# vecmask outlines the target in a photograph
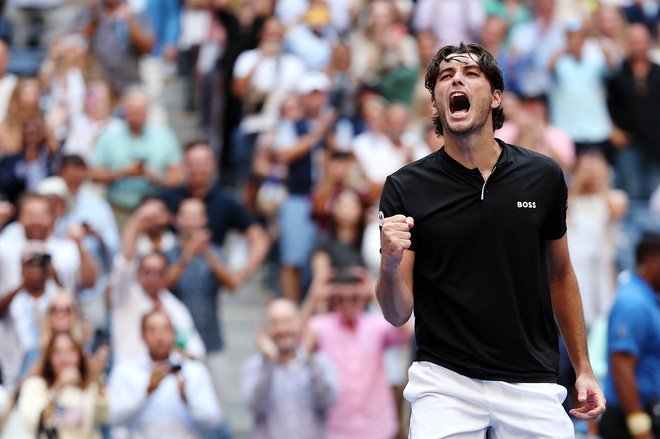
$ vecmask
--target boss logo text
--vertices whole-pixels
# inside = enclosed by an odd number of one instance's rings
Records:
[[[520,208],[536,208],[536,202],[534,201],[518,201],[517,203],[517,207]]]

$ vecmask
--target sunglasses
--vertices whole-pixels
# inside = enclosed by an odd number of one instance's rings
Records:
[[[61,314],[70,315],[72,311],[70,306],[54,306],[49,309],[49,314]]]
[[[354,295],[346,296],[342,296],[338,295],[333,297],[333,301],[338,304],[342,304],[344,303],[351,304],[355,304],[359,302],[363,299],[361,295],[357,294],[352,294]]]

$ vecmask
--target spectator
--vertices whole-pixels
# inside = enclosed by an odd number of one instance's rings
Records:
[[[660,183],[660,156],[657,141],[660,136],[660,121],[657,117],[660,113],[660,66],[650,60],[649,53],[652,44],[651,35],[645,27],[639,24],[630,25],[627,34],[627,57],[608,83],[608,101],[610,114],[615,125],[612,138],[612,142],[617,149],[616,166],[618,181],[621,188],[625,190],[632,199],[647,199]]]
[[[328,0],[327,5],[329,9],[330,21],[334,33],[343,36],[350,32],[352,16],[356,15],[360,8],[364,6],[362,2],[356,1]],[[299,1],[293,0],[279,0],[274,6],[274,13],[288,29],[305,20],[305,15],[310,5],[314,0]]]
[[[552,78],[549,64],[552,57],[565,46],[565,35],[563,27],[555,19],[555,0],[539,0],[533,7],[534,20],[521,23],[511,29],[510,36],[510,49],[517,59],[518,68],[516,74],[518,85],[516,89],[525,97],[547,96],[552,87]]]
[[[520,23],[522,23],[532,20],[532,15],[525,1],[518,0],[487,0],[484,5],[484,9],[487,16],[494,16],[507,21],[507,29]]]
[[[54,234],[54,213],[51,201],[46,197],[31,193],[25,193],[21,198],[19,205],[19,212],[18,221],[7,226],[0,234],[0,293],[9,291],[20,284],[20,264],[22,251],[28,241],[37,241],[45,243],[53,264],[59,283],[69,291],[75,292],[82,288],[88,288],[94,285],[97,277],[97,267],[93,259],[81,243],[83,236],[83,231],[78,228],[67,229],[67,238],[61,238]]]
[[[233,93],[237,98],[242,99],[242,120],[235,135],[232,149],[235,183],[240,189],[245,184],[249,171],[258,135],[269,128],[275,123],[280,102],[288,91],[292,90],[301,78],[305,70],[304,64],[299,58],[284,51],[283,43],[285,32],[283,24],[276,17],[270,17],[265,22],[261,31],[259,44],[256,49],[246,50],[239,55],[234,66]]]
[[[330,101],[332,106],[336,108],[341,118],[347,118],[346,122],[350,123],[349,119],[355,116],[356,108],[356,98],[358,83],[358,78],[354,77],[351,70],[352,56],[352,47],[345,41],[336,41],[332,47],[332,55],[329,63],[324,70],[331,82],[331,94]],[[346,136],[349,138],[337,145],[341,149],[348,149],[353,133],[353,128],[350,124]]]
[[[89,9],[81,20],[85,22],[83,32],[90,42],[91,52],[101,64],[115,92],[123,94],[128,87],[140,83],[139,70],[139,60],[141,55],[149,53],[154,49],[155,39],[146,19],[132,13],[127,2],[120,0],[101,0]]]
[[[592,17],[593,23],[594,38],[596,38],[601,46],[606,47],[605,51],[609,52],[614,57],[616,66],[619,66],[625,57],[626,47],[626,37],[627,25],[618,6],[611,4],[600,4],[594,12]]]
[[[106,421],[108,413],[108,402],[103,384],[98,383],[89,366],[81,346],[68,332],[54,334],[45,348],[41,358],[37,374],[25,380],[21,387],[18,402],[18,412],[30,437],[55,437],[63,439],[89,438],[96,439],[101,437],[100,424]]]
[[[353,150],[358,164],[368,183],[369,201],[375,202],[379,199],[386,177],[404,165],[412,161],[415,153],[410,145],[395,145],[388,135],[391,128],[387,118],[389,110],[386,101],[380,96],[367,98],[364,104],[364,112],[367,125],[367,129],[355,137],[353,144]]]
[[[146,123],[149,104],[148,97],[141,88],[129,88],[123,96],[125,122],[111,126],[100,135],[96,144],[92,162],[91,177],[95,182],[108,184],[108,198],[114,209],[121,227],[128,214],[140,204],[143,199],[159,188],[178,186],[181,182],[181,154],[178,142],[170,128]]]
[[[21,256],[21,285],[0,298],[0,316],[11,329],[4,337],[5,343],[13,348],[13,354],[20,366],[18,378],[22,378],[29,369],[34,359],[34,352],[40,351],[41,335],[41,330],[46,319],[48,305],[60,289],[53,277],[53,269],[50,255],[44,243],[35,242],[25,247]]]
[[[328,294],[333,312],[312,317],[309,324],[316,336],[319,349],[332,359],[338,374],[341,391],[337,402],[329,412],[327,434],[327,439],[392,438],[398,430],[398,421],[393,394],[385,376],[383,361],[383,353],[387,347],[409,343],[412,335],[410,327],[394,328],[379,315],[366,313],[365,307],[373,293],[373,286],[364,270],[355,267],[348,270],[341,270],[330,282],[329,289],[318,289],[319,293],[309,299],[313,301],[322,300],[324,295]]]
[[[605,439],[641,438],[648,439],[660,437],[660,423],[658,423],[658,398],[660,394],[660,332],[660,302],[657,295],[660,290],[660,236],[656,233],[646,233],[636,247],[636,270],[622,278],[618,288],[615,302],[610,313],[608,328],[608,341],[609,371],[605,385],[605,394],[608,401],[608,407],[600,422],[600,434]]]
[[[25,122],[31,120],[39,120],[43,121],[43,114],[39,105],[41,97],[41,89],[38,80],[34,78],[21,78],[13,89],[8,104],[6,116],[0,125],[0,155],[8,155],[17,154],[21,152],[23,144],[23,131]]]
[[[242,371],[241,385],[243,396],[254,418],[253,439],[286,438],[290,439],[325,438],[325,425],[328,411],[337,398],[339,391],[337,379],[331,361],[325,354],[315,351],[313,332],[308,332],[301,341],[301,323],[296,304],[287,299],[275,299],[267,308],[267,329],[258,331],[256,341],[260,352],[249,357],[244,364]]]
[[[320,180],[315,187],[312,199],[313,203],[313,216],[319,227],[319,232],[331,232],[335,224],[336,205],[337,197],[346,190],[359,192],[361,200],[363,195],[359,191],[361,183],[361,177],[357,171],[354,156],[349,152],[333,150],[328,152],[325,159],[324,168]]]
[[[377,0],[372,2],[367,6],[368,10],[367,22],[363,30],[359,30],[353,33],[350,43],[352,50],[351,68],[353,74],[362,84],[377,87],[388,100],[410,104],[419,64],[419,56],[415,39],[409,34],[404,22],[400,18],[394,3],[383,0]]]
[[[62,147],[63,153],[68,154],[78,154],[89,164],[93,157],[95,145],[99,135],[106,129],[120,121],[112,113],[114,106],[112,92],[109,83],[99,80],[95,80],[90,82],[87,86],[83,110],[77,117],[68,119],[67,131],[66,138]]]
[[[613,163],[613,154],[609,140],[611,133],[611,121],[607,111],[606,92],[606,79],[612,69],[616,67],[614,54],[607,52],[605,46],[600,46],[592,40],[587,41],[585,26],[577,21],[566,24],[566,48],[557,54],[550,60],[550,67],[554,80],[554,85],[549,93],[550,120],[552,124],[568,133],[575,143],[577,155],[589,149],[597,149],[606,156],[609,162]]]
[[[202,199],[205,205],[210,229],[212,242],[219,246],[224,245],[227,234],[234,229],[239,232],[246,238],[248,245],[248,254],[238,276],[241,283],[256,271],[260,266],[268,251],[269,241],[262,227],[253,221],[244,207],[218,185],[214,177],[217,166],[212,149],[208,143],[196,141],[189,144],[185,149],[183,162],[184,176],[184,183],[180,186],[162,191],[159,195],[171,213],[176,213],[182,200],[192,197]]]
[[[457,41],[475,41],[478,31],[481,27],[486,17],[484,6],[480,0],[422,0],[416,3],[412,22],[412,26],[417,32],[429,30],[435,34],[438,48]]]
[[[8,72],[7,69],[9,64],[10,50],[8,44],[4,40],[0,39],[0,123],[4,121],[8,110],[10,100],[12,93],[18,82],[18,78],[13,74]]]
[[[658,34],[658,26],[660,23],[660,7],[658,7],[657,2],[646,0],[634,0],[631,4],[624,6],[622,10],[624,16],[629,23],[637,24],[638,23],[644,25],[655,40]]]
[[[102,197],[96,194],[87,187],[89,180],[89,173],[86,163],[79,155],[66,155],[61,158],[59,173],[66,185],[71,202],[71,206],[64,215],[57,220],[55,226],[56,234],[61,236],[71,227],[82,227],[85,233],[83,243],[88,251],[94,258],[99,268],[99,275],[93,288],[79,292],[79,296],[85,317],[92,325],[94,329],[107,328],[107,312],[105,304],[105,291],[112,267],[112,261],[120,246],[120,239],[116,223],[109,203]]]
[[[315,177],[318,173],[317,164],[322,150],[327,147],[328,136],[336,119],[336,112],[326,107],[330,83],[328,78],[323,72],[312,72],[305,76],[299,84],[298,89],[302,99],[303,117],[298,121],[289,120],[289,132],[286,137],[283,132],[275,140],[275,161],[284,165],[288,168],[286,183],[289,195],[280,206],[278,214],[278,223],[280,239],[281,285],[284,296],[296,302],[300,301],[301,294],[309,268],[309,260],[316,237],[317,227],[311,216],[312,212],[311,196],[315,182]]]
[[[136,253],[137,257],[142,257],[155,252],[163,253],[172,249],[176,243],[176,235],[170,230],[171,220],[171,216],[162,200],[155,198],[148,198],[141,204],[140,209],[145,210],[144,224],[141,232],[138,237],[136,248]]]
[[[219,294],[222,287],[234,292],[238,286],[238,280],[234,273],[230,272],[222,261],[221,247],[211,243],[211,234],[208,228],[208,219],[203,201],[197,198],[189,198],[181,201],[175,220],[177,231],[177,244],[165,254],[170,264],[167,276],[167,284],[176,297],[184,303],[190,311],[195,325],[201,336],[207,352],[206,363],[210,370],[217,390],[222,390],[221,384],[225,370],[222,352],[224,345],[223,331],[218,318],[220,299]]]
[[[503,17],[495,15],[489,15],[485,21],[483,26],[480,31],[479,38],[481,45],[493,55],[501,68],[504,81],[505,90],[520,94],[519,83],[517,76],[516,65],[517,60],[514,52],[509,49],[505,39],[510,28],[510,24]]]
[[[60,161],[59,174],[65,183],[71,198],[71,207],[63,217],[59,218],[55,227],[59,235],[71,225],[83,225],[88,236],[85,241],[90,251],[105,270],[106,274],[110,266],[110,262],[115,253],[119,250],[120,240],[116,224],[110,206],[107,201],[90,190],[87,186],[89,182],[89,170],[83,158],[77,155],[64,155]]]
[[[609,168],[603,156],[597,152],[593,151],[579,156],[569,185],[568,236],[569,249],[581,292],[587,330],[601,317],[608,312],[614,298],[615,268],[615,243],[617,223],[624,218],[627,211],[628,199],[624,191],[612,189]]]
[[[39,77],[42,86],[49,91],[49,103],[46,117],[48,122],[59,142],[63,141],[67,134],[67,128],[68,122],[82,116],[86,90],[86,79],[88,59],[88,42],[81,34],[64,34],[55,41],[50,48],[48,56],[41,65]]]
[[[505,101],[507,106],[506,119],[501,129],[496,131],[496,137],[508,143],[516,145],[541,153],[554,159],[568,175],[572,171],[575,160],[575,144],[568,134],[563,130],[550,124],[548,120],[548,112],[546,100],[541,97],[526,97],[520,101],[515,95],[505,92]]]
[[[428,92],[424,85],[424,81],[427,67],[431,62],[437,51],[437,43],[435,35],[432,31],[423,31],[417,32],[415,36],[420,57],[420,63],[417,74],[417,79],[415,87],[413,91],[412,100],[410,108],[411,118],[411,122],[414,131],[421,135],[432,116],[431,107],[428,103]]]
[[[361,253],[362,241],[362,235],[364,231],[366,218],[365,209],[360,194],[355,190],[346,187],[329,201],[330,229],[319,236],[312,258],[313,278],[326,279],[332,272],[355,266],[365,267]]]
[[[324,70],[331,60],[333,43],[338,38],[331,25],[331,12],[326,0],[314,0],[309,2],[309,6],[303,17],[302,22],[295,25],[289,29],[284,41],[288,50],[305,62],[307,69],[312,70]]]
[[[241,122],[243,112],[238,110],[242,107],[242,98],[233,94],[234,72],[234,66],[240,54],[245,51],[254,49],[258,46],[261,32],[265,20],[271,13],[272,7],[271,2],[263,0],[241,2],[238,12],[234,10],[228,0],[214,0],[213,5],[217,18],[224,28],[226,33],[226,40],[224,51],[221,55],[218,65],[222,86],[220,107],[226,110],[222,112],[220,124],[222,131],[222,145],[231,145],[234,132]],[[220,165],[223,177],[231,177],[231,148],[224,147],[220,159]],[[232,111],[225,111],[231,107]],[[229,179],[224,183],[230,183]]]
[[[111,318],[111,339],[115,364],[122,361],[138,359],[147,354],[147,349],[140,336],[140,317],[153,309],[162,309],[167,313],[172,322],[176,334],[177,346],[190,355],[197,358],[203,358],[205,354],[204,344],[194,325],[191,314],[184,304],[166,289],[167,260],[162,253],[151,253],[139,259],[136,258],[136,244],[138,236],[142,233],[148,220],[149,210],[142,206],[129,219],[123,233],[123,253],[116,258],[115,262],[110,294]]]
[[[149,24],[153,37],[153,49],[141,59],[139,68],[146,90],[151,102],[150,121],[155,124],[165,124],[167,120],[167,113],[163,101],[163,91],[167,74],[167,64],[176,61],[178,54],[177,44],[179,39],[181,1],[177,0],[147,0],[143,2],[133,2],[133,5],[142,5],[144,9],[134,8],[133,13],[143,17]]]
[[[127,437],[201,439],[205,430],[217,427],[221,420],[220,407],[213,391],[210,377],[204,365],[198,361],[178,354],[174,349],[176,337],[175,329],[168,315],[159,309],[145,314],[141,322],[142,337],[148,351],[148,357],[119,363],[110,375],[109,388],[112,398],[110,405],[110,418],[116,429],[127,429]]]
[[[59,145],[48,142],[44,121],[37,119],[30,119],[23,123],[21,138],[22,143],[20,152],[13,154],[8,154],[0,159],[0,190],[10,201],[15,202],[24,191],[34,191],[40,182],[54,173],[59,156]]]

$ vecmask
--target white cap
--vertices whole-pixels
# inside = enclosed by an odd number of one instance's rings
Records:
[[[322,72],[318,71],[313,71],[305,74],[298,84],[297,91],[301,94],[306,94],[310,93],[314,91],[326,92],[330,91],[331,87],[331,82],[327,75]]]
[[[40,182],[38,184],[36,188],[36,192],[41,195],[46,196],[57,196],[65,200],[67,200],[70,196],[68,188],[65,182],[61,177],[57,176],[53,176],[44,179]]]

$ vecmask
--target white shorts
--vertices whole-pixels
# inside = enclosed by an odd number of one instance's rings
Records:
[[[541,439],[571,439],[575,437],[573,424],[561,404],[567,395],[565,387],[551,383],[510,383],[472,379],[430,362],[414,362],[409,369],[409,381],[404,391],[404,396],[412,405],[409,439],[438,439],[442,438],[469,439],[484,439],[487,432],[490,439],[513,439],[518,438]]]

